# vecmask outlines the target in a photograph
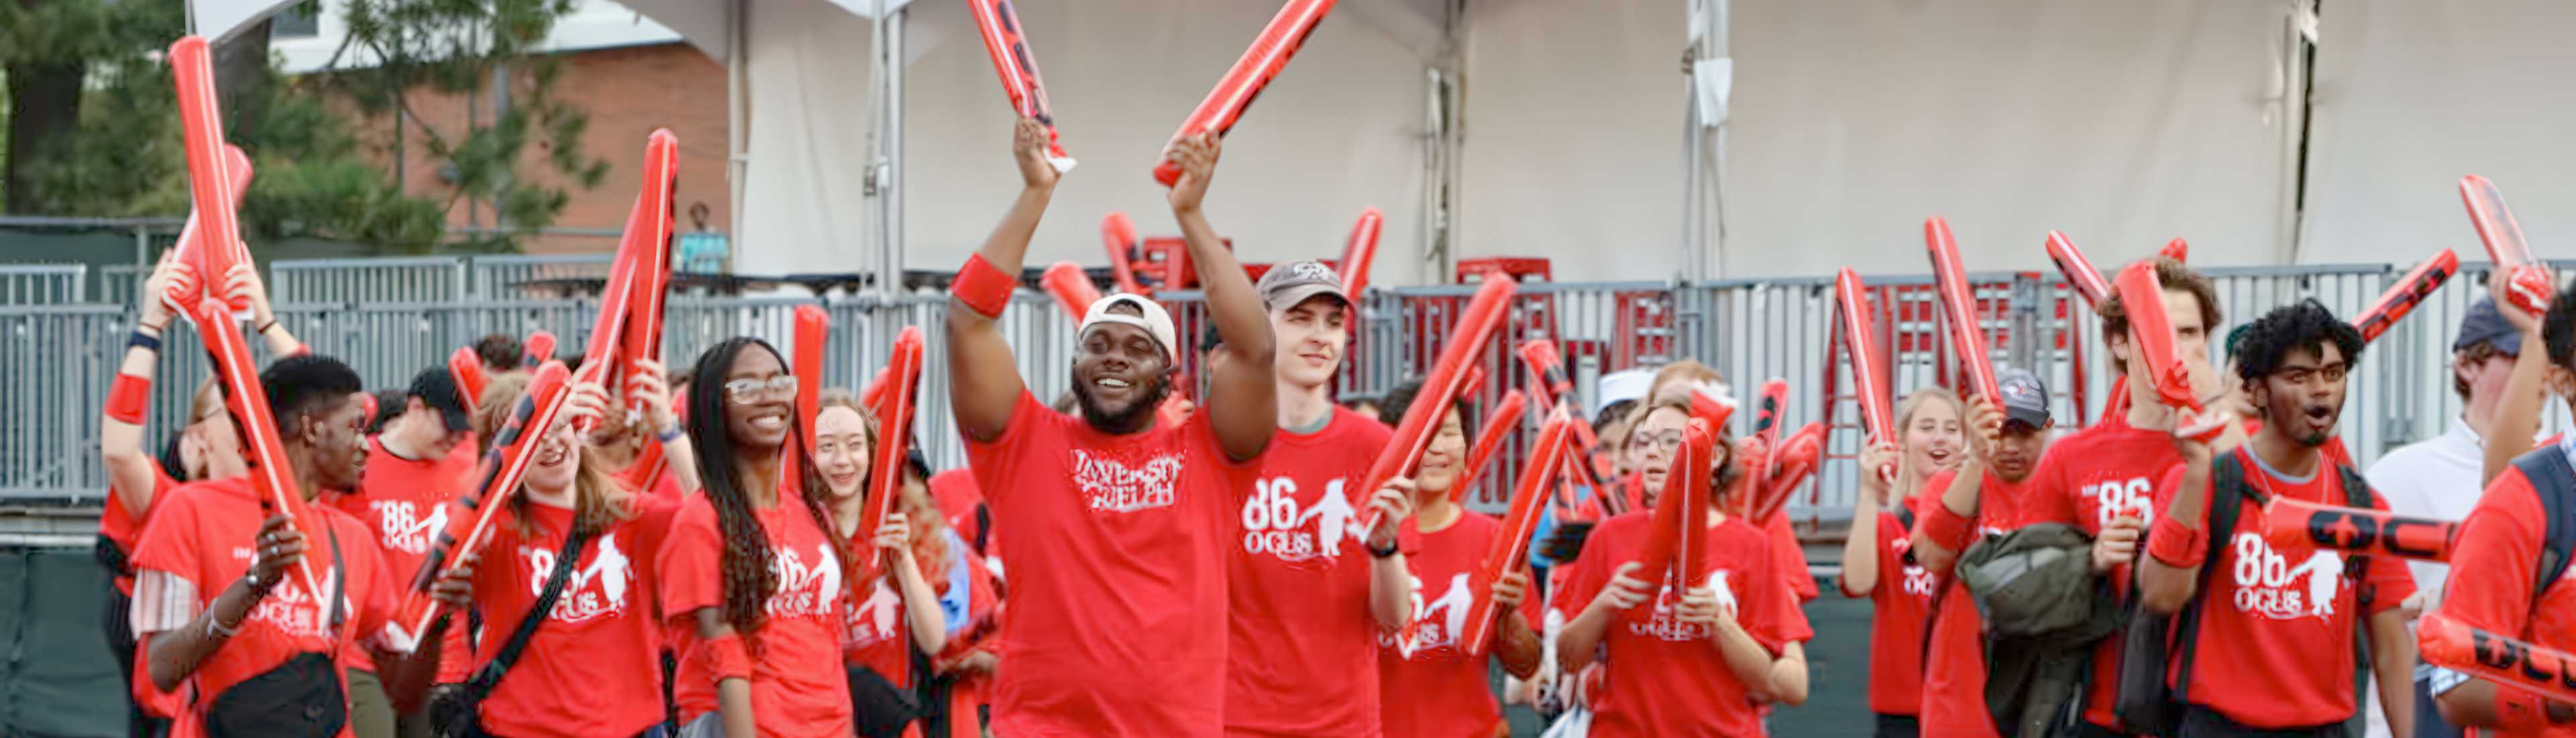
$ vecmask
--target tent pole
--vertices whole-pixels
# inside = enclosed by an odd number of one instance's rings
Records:
[[[876,182],[876,217],[878,252],[878,287],[883,294],[891,296],[901,293],[904,264],[904,163],[904,40],[908,9],[886,10],[885,0],[878,0],[876,49],[881,88],[877,91]]]
[[[732,244],[723,271],[731,272],[730,261],[743,245],[740,238],[747,180],[748,96],[747,64],[748,58],[747,5],[750,0],[733,0],[727,4],[727,57],[725,61],[727,73],[728,151],[726,166],[729,202],[726,225],[727,235]]]

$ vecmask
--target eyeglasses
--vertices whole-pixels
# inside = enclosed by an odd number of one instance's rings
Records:
[[[780,375],[767,379],[739,379],[726,382],[723,386],[729,396],[734,402],[742,404],[752,404],[759,399],[756,394],[764,392],[773,397],[782,396],[792,397],[798,389],[798,379],[793,375]]]
[[[1642,449],[1651,445],[1665,452],[1670,452],[1679,448],[1683,441],[1683,434],[1679,431],[1670,431],[1662,434],[1642,435],[1635,435],[1630,438],[1629,447],[1633,449]]]

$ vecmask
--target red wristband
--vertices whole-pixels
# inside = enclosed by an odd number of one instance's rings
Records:
[[[1932,511],[1921,523],[1926,540],[1949,551],[1962,553],[1974,541],[1975,533],[1973,521],[1956,513],[1937,500],[1932,500]]]
[[[144,425],[153,381],[149,379],[119,372],[112,384],[105,407],[105,415],[119,422],[131,425]]]
[[[1017,285],[1016,278],[994,267],[979,254],[971,255],[952,283],[950,289],[952,296],[976,312],[988,318],[999,318],[1008,304]]]
[[[719,682],[729,678],[751,679],[753,675],[753,664],[746,647],[739,634],[729,634],[701,642],[699,655],[712,675],[712,681]]]
[[[2187,526],[2170,516],[2162,516],[2154,522],[2149,532],[2147,544],[2147,553],[2157,561],[2176,568],[2191,568],[2203,565],[2207,552],[2205,531]]]

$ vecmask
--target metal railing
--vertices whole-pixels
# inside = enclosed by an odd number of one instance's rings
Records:
[[[1719,369],[1743,394],[1767,377],[1785,377],[1794,390],[1785,420],[1793,425],[1833,417],[1829,451],[1835,458],[1790,508],[1805,520],[1847,517],[1856,471],[1848,459],[1861,445],[1855,408],[1826,392],[1828,373],[1845,370],[1834,354],[1830,280],[1811,278],[1701,283],[1526,283],[1484,358],[1483,404],[1530,381],[1511,348],[1534,337],[1557,341],[1577,382],[1578,409],[1594,408],[1593,379],[1610,371],[1692,357]],[[569,355],[588,342],[596,299],[494,299],[483,286],[546,278],[547,269],[587,269],[581,259],[461,260],[438,256],[326,276],[325,264],[276,263],[280,322],[318,352],[347,360],[371,387],[397,387],[483,335],[551,331]],[[132,319],[126,305],[0,305],[0,428],[0,497],[97,500],[106,486],[96,460],[99,409]],[[908,324],[924,328],[933,365],[945,360],[945,294],[921,293],[888,298],[672,298],[666,322],[667,352],[675,372],[688,370],[703,349],[736,334],[767,338],[786,351],[796,305],[822,303],[833,319],[825,382],[855,388],[874,376],[896,331]],[[2451,387],[2449,343],[2463,310],[2482,293],[2483,265],[2468,265],[2458,278],[2373,344],[2358,368],[2344,417],[2343,436],[2364,465],[2396,445],[2440,433],[2461,406]],[[2050,381],[2062,427],[2096,416],[2113,378],[2093,314],[2051,274],[1973,274],[1996,364],[2029,367]],[[1472,287],[1451,285],[1374,290],[1362,298],[1361,325],[1337,388],[1346,395],[1381,393],[1426,367],[1447,339]],[[2357,313],[2398,275],[2392,266],[2210,268],[2226,311],[2219,336],[2271,307],[2313,297],[2344,317]],[[1952,373],[1925,276],[1869,278],[1889,322],[1896,393],[1948,382]],[[1032,393],[1046,401],[1069,389],[1075,324],[1043,294],[1023,292],[1000,322]],[[156,443],[187,420],[190,395],[207,374],[197,336],[181,323],[166,337],[147,435]],[[957,467],[965,458],[949,422],[946,371],[925,372],[920,440],[935,467]],[[428,288],[442,283],[471,296],[452,300],[395,302],[313,297],[375,294],[394,284]],[[1165,293],[1185,342],[1195,347],[1208,324],[1197,294]],[[1514,469],[1523,435],[1469,500],[1496,506]],[[1195,350],[1184,352],[1183,367],[1193,380],[1205,381]],[[2554,427],[2567,421],[2554,407],[2547,421]],[[305,280],[290,300],[288,279]]]
[[[0,305],[46,305],[80,303],[85,301],[88,266],[81,264],[0,264]]]

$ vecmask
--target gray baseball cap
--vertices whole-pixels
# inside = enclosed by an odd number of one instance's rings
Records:
[[[1996,380],[2007,422],[2022,422],[2034,428],[2046,428],[2051,420],[2049,391],[2043,380],[2029,371],[2016,368],[2005,368],[1998,371]]]
[[[1338,274],[1332,269],[1312,260],[1302,260],[1274,265],[1263,274],[1256,286],[1256,291],[1262,298],[1267,309],[1274,312],[1286,309],[1318,296],[1331,296],[1346,306],[1353,304]]]

